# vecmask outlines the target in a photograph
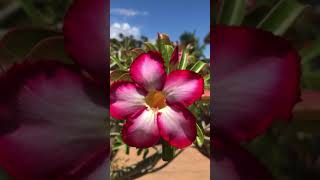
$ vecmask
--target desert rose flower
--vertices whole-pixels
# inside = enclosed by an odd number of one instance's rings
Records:
[[[252,28],[223,26],[214,26],[211,31],[211,64],[213,68],[213,78],[211,96],[213,112],[211,126],[212,139],[211,146],[213,153],[211,159],[211,178],[218,179],[236,180],[249,179],[269,180],[273,178],[263,165],[238,144],[242,141],[249,141],[260,135],[266,131],[274,121],[279,120],[288,121],[290,119],[293,107],[299,101],[300,93],[300,58],[298,54],[290,45],[287,41],[280,37],[274,36],[272,33]]]
[[[110,90],[110,113],[114,118],[127,120],[122,131],[122,135],[124,142],[131,146],[142,148],[150,147],[154,145],[159,141],[160,137],[167,141],[173,146],[179,148],[183,148],[191,144],[196,139],[196,120],[192,113],[186,108],[200,98],[203,93],[204,85],[204,80],[200,75],[192,71],[186,70],[176,70],[167,75],[165,71],[164,61],[160,53],[153,51],[149,51],[138,56],[133,62],[130,68],[130,73],[131,79],[135,82],[119,81],[112,84]]]
[[[108,43],[106,38],[109,33],[107,22],[109,1],[101,0],[75,0],[65,19],[64,30],[66,49],[78,66],[66,65],[56,62],[46,62],[24,63],[16,65],[1,75],[0,86],[2,92],[0,96],[0,165],[16,179],[108,179],[108,154],[109,150],[105,120],[108,116],[108,101],[106,83],[108,83]],[[212,147],[213,151],[211,173],[213,178],[233,180],[244,179],[271,179],[272,177],[256,159],[237,144],[243,140],[249,141],[266,130],[275,119],[289,119],[291,111],[299,96],[299,57],[286,41],[269,33],[253,29],[223,26],[225,27],[214,27],[211,34],[212,50],[213,85],[211,95],[213,104],[212,139]],[[123,135],[130,135],[126,143],[142,146],[152,145],[161,137],[180,148],[189,144],[196,135],[193,131],[194,117],[185,108],[197,99],[198,94],[185,92],[178,80],[184,80],[191,85],[186,88],[195,87],[194,82],[200,82],[199,78],[191,72],[181,71],[167,75],[163,73],[161,58],[153,52],[144,54],[135,68],[131,67],[131,76],[134,82],[118,82],[113,85],[111,93],[112,115],[121,119],[127,119]],[[125,99],[117,96],[124,91],[129,91]],[[143,137],[143,141],[137,141],[131,137]],[[144,126],[150,129],[140,131]],[[168,96],[170,88],[173,94]],[[144,132],[147,137],[141,136]]]
[[[1,74],[0,81],[1,94],[0,99],[0,166],[15,179],[21,180],[60,179],[98,180],[109,179],[109,157],[110,147],[106,125],[108,117],[108,93],[107,89],[108,67],[107,36],[108,32],[107,23],[109,1],[104,0],[75,0],[65,18],[64,26],[65,44],[67,51],[77,63],[77,65],[67,65],[54,61],[46,61],[42,59],[31,62],[25,62],[14,65],[7,71]]]

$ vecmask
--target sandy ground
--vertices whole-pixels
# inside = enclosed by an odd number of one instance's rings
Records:
[[[175,159],[169,165],[162,169],[154,173],[145,175],[145,176],[138,178],[138,180],[210,180],[210,160],[204,156],[195,149],[190,147],[186,149]],[[131,159],[125,162],[129,163],[133,162],[139,159],[136,156],[134,151],[130,153],[129,157]],[[160,164],[163,162],[159,162]],[[127,155],[124,156],[128,157]]]

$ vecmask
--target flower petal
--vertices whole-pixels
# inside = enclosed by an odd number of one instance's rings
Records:
[[[130,146],[136,147],[139,148],[146,148],[150,147],[154,145],[158,142],[160,137],[156,119],[156,114],[157,113],[150,109],[146,108],[137,113],[127,121],[126,122],[122,130],[122,138],[124,142]]]
[[[103,147],[109,146],[108,142],[106,125],[104,120],[108,117],[108,112],[106,100],[107,98],[105,91],[93,81],[74,67],[53,62],[39,61],[36,63],[26,63],[13,66],[10,70],[1,76],[0,81],[0,86],[3,92],[0,96],[0,108],[6,108],[7,115],[0,114],[2,124],[10,121],[15,122],[16,126],[8,131],[0,137],[0,166],[4,168],[7,172],[17,179],[57,179],[68,175],[72,171],[83,165],[83,161],[89,158]],[[97,161],[101,162],[101,158],[97,158]]]
[[[164,64],[164,61],[161,55],[157,52],[153,51],[149,51],[148,53],[144,53],[140,55],[135,59],[131,65],[130,69],[130,73],[132,80],[133,80],[148,90],[152,90],[154,89],[161,90],[165,81],[166,75]]]
[[[214,127],[237,140],[249,140],[264,132],[274,120],[282,119],[290,119],[292,109],[299,98],[300,92],[299,84],[300,80],[300,60],[297,53],[286,41],[267,32],[255,29],[235,27],[222,27],[218,26],[214,28],[212,40],[215,45],[212,49],[213,58],[212,60],[214,76],[213,80],[212,97],[214,104],[213,114],[214,118]]]
[[[118,81],[118,82],[113,83],[110,88],[110,113],[112,117],[119,119],[125,119],[132,115],[138,111],[145,108],[145,96],[148,95],[146,91],[135,84],[131,82],[122,81]]]
[[[190,111],[183,107],[177,106],[168,106],[160,110],[157,119],[158,125],[160,132],[161,137],[165,140],[169,142],[172,146],[179,148],[183,148],[188,146],[192,144],[196,137],[196,120],[192,113]]]
[[[86,159],[84,159],[82,163],[77,168],[73,170],[67,175],[63,176],[64,179],[71,179],[96,180],[109,179],[109,175],[110,163],[109,161],[110,157],[110,145],[106,144],[105,148],[104,146],[100,151],[98,151],[90,156]]]
[[[65,46],[66,50],[74,60],[80,64],[84,68],[95,76],[98,76],[100,79],[107,80],[108,70],[108,62],[109,56],[108,47],[109,47],[107,39],[109,35],[109,27],[108,29],[109,21],[109,3],[105,0],[90,0],[90,2],[86,0],[75,0],[68,11],[64,21],[64,26],[63,28],[65,40]]]
[[[95,169],[94,172],[93,172],[83,179],[86,180],[109,180],[110,178],[110,163],[109,161],[110,157],[108,157],[110,156],[106,157],[104,161],[101,164],[100,162],[100,166]]]
[[[266,168],[254,157],[244,149],[237,144],[231,141],[222,140],[217,137],[215,137],[212,144],[213,150],[211,157],[211,177],[215,180],[273,180],[274,178]]]
[[[202,77],[198,74],[192,71],[186,70],[177,70],[170,73],[167,78],[165,84],[163,91],[166,93],[167,101],[172,104],[176,104],[174,103],[180,104],[186,106],[193,104],[194,102],[200,98],[204,91],[204,81]]]

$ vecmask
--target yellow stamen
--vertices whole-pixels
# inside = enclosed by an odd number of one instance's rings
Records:
[[[146,102],[151,108],[160,109],[164,108],[166,105],[166,101],[165,94],[163,92],[159,91],[151,91],[146,97],[145,102],[146,100]]]

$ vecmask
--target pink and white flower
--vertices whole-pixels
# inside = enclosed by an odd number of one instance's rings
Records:
[[[179,148],[183,148],[192,144],[196,137],[196,120],[192,113],[186,108],[200,98],[203,93],[204,85],[204,81],[202,77],[193,71],[185,70],[176,70],[167,75],[165,71],[164,61],[159,52],[152,51],[140,55],[135,59],[130,68],[130,75],[133,82],[125,81],[119,81],[112,84],[110,90],[110,112],[112,117],[119,119],[127,119],[122,131],[122,135],[124,142],[131,146],[142,148],[150,147],[154,145],[159,141],[160,137],[168,142],[173,146]]]

